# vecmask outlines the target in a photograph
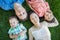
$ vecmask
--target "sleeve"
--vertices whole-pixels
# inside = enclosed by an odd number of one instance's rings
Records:
[[[11,29],[9,29],[8,34],[11,35],[12,35]]]
[[[28,30],[22,25],[24,24],[20,24],[20,26],[23,31],[26,30]]]
[[[59,25],[59,24],[56,18],[54,17],[55,18],[55,22],[51,23],[46,22],[47,26],[50,27],[54,27]]]
[[[33,38],[31,30],[29,28],[29,40],[33,40]]]

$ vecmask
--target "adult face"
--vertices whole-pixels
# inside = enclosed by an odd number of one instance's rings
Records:
[[[36,26],[40,25],[39,20],[39,18],[37,14],[33,13],[30,15],[30,19],[32,23]]]

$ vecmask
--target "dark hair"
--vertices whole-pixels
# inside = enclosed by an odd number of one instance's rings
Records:
[[[43,17],[39,17],[41,23],[42,22],[44,21],[44,15]]]
[[[9,20],[15,18],[18,20],[16,16],[13,16],[9,17]]]
[[[30,16],[32,13],[36,13],[32,10],[31,9],[28,13],[28,17],[30,20]]]
[[[55,22],[55,18],[54,18],[50,21],[44,20],[47,21],[49,23],[54,23]]]

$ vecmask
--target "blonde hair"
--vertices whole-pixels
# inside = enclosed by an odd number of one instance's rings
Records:
[[[18,11],[19,10],[23,9],[22,5],[19,3],[14,3],[14,10],[16,7]]]

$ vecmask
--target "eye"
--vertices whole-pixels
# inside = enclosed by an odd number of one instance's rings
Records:
[[[35,18],[37,18],[36,15]]]

